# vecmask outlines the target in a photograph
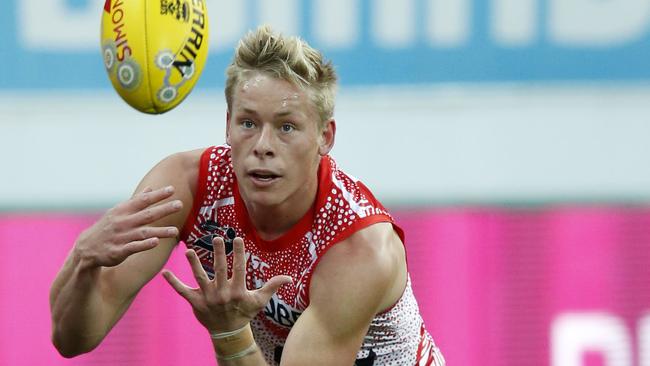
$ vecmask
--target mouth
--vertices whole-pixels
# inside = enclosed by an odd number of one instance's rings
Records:
[[[267,183],[272,182],[280,178],[282,176],[270,170],[254,169],[248,172],[248,176],[257,182],[262,183]]]

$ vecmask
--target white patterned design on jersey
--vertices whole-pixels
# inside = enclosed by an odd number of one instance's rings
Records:
[[[258,288],[275,275],[290,275],[294,284],[281,287],[264,309],[251,322],[256,341],[269,364],[273,364],[293,325],[309,304],[309,287],[311,276],[319,261],[329,248],[355,232],[378,222],[391,222],[403,241],[401,229],[394,224],[391,216],[362,183],[341,171],[329,156],[323,157],[320,164],[318,194],[313,208],[289,232],[278,239],[270,242],[261,239],[250,222],[247,211],[239,193],[228,146],[217,146],[206,149],[202,156],[195,202],[181,237],[188,247],[195,249],[205,270],[212,276],[213,247],[211,243],[212,237],[219,236],[225,239],[227,253],[232,250],[232,240],[236,235],[243,238],[246,248],[247,270],[246,282],[249,289]],[[442,357],[434,358],[439,353],[429,334],[425,329],[412,291],[409,278],[403,295],[392,308],[374,318],[357,357],[362,359],[374,354],[376,358],[375,365],[444,365]],[[232,256],[228,254],[229,273],[232,266]]]

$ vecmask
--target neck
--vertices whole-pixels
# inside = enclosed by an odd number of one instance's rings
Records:
[[[279,238],[290,230],[295,224],[299,222],[312,207],[317,195],[318,183],[316,176],[305,184],[301,189],[284,201],[276,205],[268,206],[245,201],[246,208],[248,212],[250,220],[261,239],[269,241]]]

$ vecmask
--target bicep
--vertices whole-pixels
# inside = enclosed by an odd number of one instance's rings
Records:
[[[330,314],[326,311],[320,311],[312,307],[305,310],[293,327],[284,346],[281,365],[285,366],[302,365],[352,365],[361,346],[365,334],[372,318],[370,314],[365,317],[358,316],[348,322],[338,314]]]
[[[383,310],[388,298],[393,301],[392,289],[399,280],[400,265],[389,248],[392,246],[380,225],[356,234],[331,248],[324,256],[314,272],[310,288],[310,304],[293,327],[284,347],[282,365],[352,365],[367,333],[370,325],[376,314]]]

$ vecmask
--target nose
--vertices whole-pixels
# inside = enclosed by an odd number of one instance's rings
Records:
[[[275,155],[274,150],[274,138],[273,131],[272,127],[265,123],[261,128],[253,149],[255,156],[259,158],[269,157],[273,157]]]

